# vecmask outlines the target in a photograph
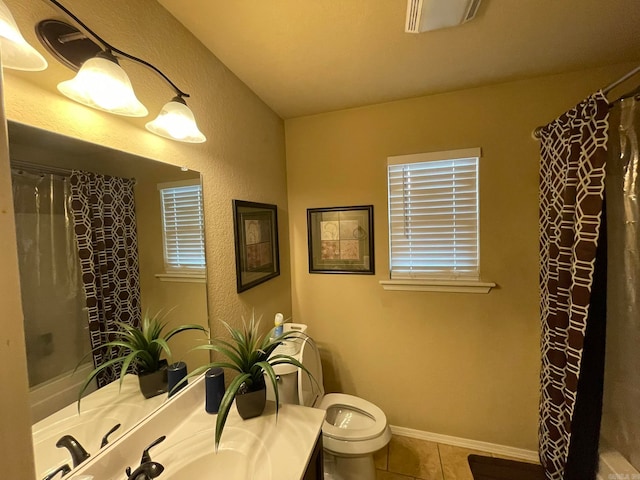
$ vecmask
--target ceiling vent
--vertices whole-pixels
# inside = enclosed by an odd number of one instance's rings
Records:
[[[418,33],[450,27],[462,24],[474,18],[482,0],[407,0],[407,15],[406,19],[405,32],[410,33]]]

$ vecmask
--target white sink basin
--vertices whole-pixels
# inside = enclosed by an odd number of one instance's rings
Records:
[[[167,395],[145,399],[139,389],[136,375],[126,375],[121,390],[117,381],[102,388],[85,397],[81,403],[81,413],[78,415],[77,404],[73,403],[33,425],[32,431],[36,473],[36,478],[42,478],[64,464],[72,465],[70,454],[65,448],[57,448],[56,443],[63,435],[72,435],[92,457],[99,451],[102,437],[117,424],[121,424],[120,428],[109,436],[110,443],[119,437],[162,404]]]
[[[60,420],[46,429],[34,434],[34,448],[37,478],[42,478],[49,472],[65,464],[72,466],[70,454],[66,448],[56,448],[56,443],[63,435],[71,435],[92,455],[99,450],[102,436],[117,424],[121,424],[120,428],[109,437],[111,439],[116,438],[124,432],[121,417],[114,414],[101,415],[99,410],[83,412],[82,416],[77,415]]]
[[[325,414],[323,410],[293,405],[282,405],[276,422],[274,402],[268,402],[262,415],[245,421],[240,418],[235,407],[231,408],[221,440],[218,453],[214,449],[216,415],[209,415],[204,409],[205,393],[203,374],[116,442],[102,454],[92,459],[64,479],[74,480],[86,480],[88,475],[96,480],[123,480],[123,473],[127,467],[135,468],[139,465],[142,451],[160,437],[165,436],[165,440],[150,449],[150,458],[165,468],[159,480],[207,480],[211,478],[229,480],[299,480],[303,477],[319,435]]]
[[[194,479],[202,477],[203,472],[211,472],[216,478],[233,479],[276,480],[272,473],[271,462],[263,441],[250,431],[242,428],[227,426],[224,431],[225,439],[216,453],[214,449],[214,437],[215,429],[202,430],[188,439],[177,443],[164,451],[157,447],[156,453],[152,455],[153,460],[162,464],[165,468],[162,476],[162,480],[171,480]]]

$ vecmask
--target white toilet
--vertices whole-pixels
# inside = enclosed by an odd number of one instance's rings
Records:
[[[278,365],[273,368],[279,377],[279,398],[281,403],[294,403],[326,410],[326,415],[322,430],[323,439],[325,479],[336,480],[375,480],[375,470],[372,454],[385,446],[391,438],[391,432],[384,412],[375,405],[361,398],[344,394],[324,394],[322,368],[318,350],[312,339],[304,334],[300,338],[286,341],[275,350],[272,355],[285,354],[297,358],[313,376],[317,382],[313,382],[305,372],[291,365]],[[285,323],[284,331],[294,330],[305,334],[307,326],[302,324]],[[267,381],[267,399],[275,400],[274,393]]]

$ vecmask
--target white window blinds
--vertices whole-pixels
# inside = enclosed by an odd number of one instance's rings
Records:
[[[478,165],[480,154],[480,148],[453,151],[389,157],[388,162],[389,225],[390,241],[390,266],[392,279],[479,279],[479,250]]]
[[[204,220],[202,198],[202,189],[200,183],[196,179],[195,183],[190,181],[161,184],[157,186],[161,195],[165,268],[167,272],[200,273],[204,271],[205,265],[204,230]]]

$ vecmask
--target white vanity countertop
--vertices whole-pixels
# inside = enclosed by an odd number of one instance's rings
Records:
[[[222,437],[218,453],[214,453],[214,434],[217,415],[208,415],[204,409],[204,378],[200,377],[130,432],[112,445],[109,450],[85,466],[81,466],[69,479],[78,480],[85,475],[93,476],[95,480],[126,480],[125,469],[128,465],[134,469],[139,465],[142,451],[159,436],[166,435],[166,440],[150,450],[151,459],[162,464],[166,470],[157,478],[170,480],[212,478],[218,470],[226,480],[299,480],[303,477],[322,427],[326,411],[295,405],[282,405],[276,421],[274,402],[268,402],[262,416],[243,421],[234,406],[230,411]]]
[[[41,479],[49,472],[67,463],[71,466],[71,457],[66,449],[55,447],[56,442],[64,435],[72,435],[93,457],[99,450],[102,437],[119,422],[122,426],[108,438],[111,443],[160,406],[166,399],[166,394],[146,399],[140,392],[137,376],[126,374],[121,387],[118,380],[82,398],[80,414],[76,402],[43,419],[32,426],[32,431],[36,471],[36,478]]]

